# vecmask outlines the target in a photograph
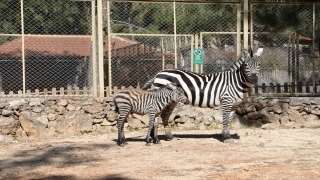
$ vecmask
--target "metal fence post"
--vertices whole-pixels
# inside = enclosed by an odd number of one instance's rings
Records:
[[[173,67],[177,68],[177,47],[176,43],[177,45],[176,32],[176,3],[177,2],[173,1],[173,5],[174,21],[174,52],[175,66]]]
[[[248,0],[244,0],[243,2],[244,10],[243,8],[244,13],[243,28],[243,44],[244,42],[243,47],[244,49],[248,49],[248,7],[249,3]],[[251,93],[251,87],[248,93],[244,93],[243,96],[243,101],[246,101],[248,95],[249,97]]]
[[[312,67],[313,65],[312,72],[312,78],[313,86],[313,90],[312,94],[315,94],[316,92],[315,71],[315,37],[316,39],[315,32],[315,21],[316,17],[315,14],[316,12],[315,3],[313,3],[313,17],[312,34]]]
[[[96,21],[95,16],[96,18],[96,12],[95,8],[96,8],[95,4],[95,0],[92,0],[91,2],[92,20],[92,36],[91,41],[92,41],[91,45],[92,51],[92,60],[91,58],[92,64],[92,68],[93,76],[92,74],[93,87],[90,89],[92,90],[91,92],[95,97],[96,95],[96,89],[97,85],[96,74],[97,74],[96,69],[96,56],[97,46],[96,46],[98,42],[97,41],[96,25]]]
[[[112,63],[111,54],[112,49],[111,42],[111,31],[110,14],[110,1],[107,1],[107,33],[108,33],[107,35],[108,39],[107,44],[108,42],[108,78],[109,84],[108,82],[109,89],[109,93],[111,96],[112,92],[112,81],[111,64]]]
[[[236,61],[241,55],[241,5],[239,4],[237,4],[237,54]]]
[[[253,29],[253,22],[252,9],[252,5],[250,2],[250,46],[253,51],[254,46],[253,33],[254,32]]]
[[[97,12],[98,18],[98,58],[99,64],[98,62],[99,67],[98,69],[99,81],[99,97],[104,97],[104,83],[103,60],[103,29],[102,12],[102,0],[98,0],[98,14]],[[97,91],[97,89],[94,90]],[[93,67],[96,68],[97,68],[97,67]]]
[[[193,49],[195,45],[194,44],[195,39],[194,41],[194,36],[191,36],[191,42],[190,45],[191,47],[190,50],[191,48],[190,53],[190,60],[191,58],[190,65],[190,69],[193,73],[194,69],[194,63],[193,52],[194,54]]]
[[[198,34],[195,34],[195,44],[194,48],[198,48],[198,42],[199,38],[198,40]],[[193,65],[195,66],[195,72],[199,73],[199,65],[197,64]]]
[[[24,39],[25,41],[24,30],[24,16],[23,5],[24,7],[23,1],[25,0],[21,0],[21,31],[22,35],[21,33],[22,49],[22,68],[23,84],[23,97],[25,97],[26,87],[25,65],[25,43]]]
[[[243,25],[244,23],[243,32],[244,30],[243,35],[243,45],[244,49],[248,49],[248,12],[249,14],[248,9],[248,4],[249,4],[248,0],[244,0],[243,2],[244,4],[243,3],[244,10],[243,8],[244,14],[244,16]]]

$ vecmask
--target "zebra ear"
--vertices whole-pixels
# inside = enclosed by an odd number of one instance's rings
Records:
[[[251,46],[249,50],[250,55],[251,59],[253,56],[253,52],[251,48]]]
[[[243,49],[242,52],[242,57],[247,57],[249,53],[248,52],[246,49]]]
[[[259,56],[257,57],[261,56],[261,55],[263,51],[263,47],[261,46],[260,46],[257,51],[256,54],[256,56]]]

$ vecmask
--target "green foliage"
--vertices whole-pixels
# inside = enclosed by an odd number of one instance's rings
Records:
[[[87,34],[91,34],[91,2],[58,0],[59,1],[31,0],[25,0],[23,8],[24,16],[24,33],[27,34],[80,34],[82,35]],[[0,33],[11,34],[21,34],[21,9],[20,0],[2,0],[0,4]],[[0,44],[13,39],[11,37],[6,37],[0,36]]]
[[[297,32],[305,36],[309,36],[312,35],[312,5],[280,5],[253,5],[254,17],[253,15],[254,21],[255,26],[263,25],[265,31],[276,32],[286,32],[284,31]]]
[[[127,130],[132,131],[135,129],[129,125],[126,127]]]
[[[31,0],[25,1],[24,8],[25,33],[36,34],[90,34],[91,30],[91,16],[90,9],[91,7],[90,2],[68,1],[46,1]]]
[[[112,14],[111,18],[113,23],[112,28],[113,32],[120,33],[126,32],[133,33],[141,32],[147,33],[174,34],[174,18],[173,14],[174,12],[172,3],[152,3],[130,2],[112,2]],[[179,34],[194,34],[203,31],[234,31],[236,28],[236,10],[235,6],[218,4],[193,4],[177,3],[176,8],[177,32]]]
[[[111,129],[112,134],[113,133],[117,132],[117,129],[113,127]]]

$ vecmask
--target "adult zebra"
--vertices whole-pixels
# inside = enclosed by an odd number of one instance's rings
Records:
[[[224,142],[234,142],[230,135],[229,127],[235,112],[232,107],[240,103],[243,99],[244,94],[248,91],[249,87],[258,81],[260,66],[260,62],[258,58],[263,53],[263,49],[261,46],[254,55],[252,50],[242,50],[242,57],[232,65],[230,69],[220,72],[212,74],[200,74],[183,70],[175,69],[167,69],[157,73],[155,77],[147,82],[142,89],[148,89],[152,83],[156,89],[166,85],[171,82],[176,84],[183,89],[190,102],[190,104],[196,107],[213,107],[222,105],[223,119],[223,124],[222,133],[224,138]],[[171,103],[162,111],[161,116],[165,130],[166,135],[168,140],[172,140],[173,136],[168,126],[168,120],[173,110],[177,103]]]

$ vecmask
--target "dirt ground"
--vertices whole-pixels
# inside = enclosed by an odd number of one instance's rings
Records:
[[[274,130],[248,129],[232,130],[233,137],[238,139],[233,144],[227,144],[220,141],[220,130],[196,130],[184,131],[172,129],[176,138],[171,141],[163,141],[164,136],[160,135],[161,144],[153,144],[149,147],[145,146],[144,138],[146,134],[145,130],[125,132],[129,144],[123,148],[116,145],[117,133],[101,134],[87,134],[69,137],[58,137],[51,139],[47,139],[27,141],[16,141],[8,143],[2,142],[0,146],[0,179],[66,179],[70,180],[75,179],[121,179],[125,180],[138,179],[190,180],[195,179],[290,179],[320,179],[320,128],[310,129],[301,129],[280,129]],[[161,130],[159,134],[165,134]]]

